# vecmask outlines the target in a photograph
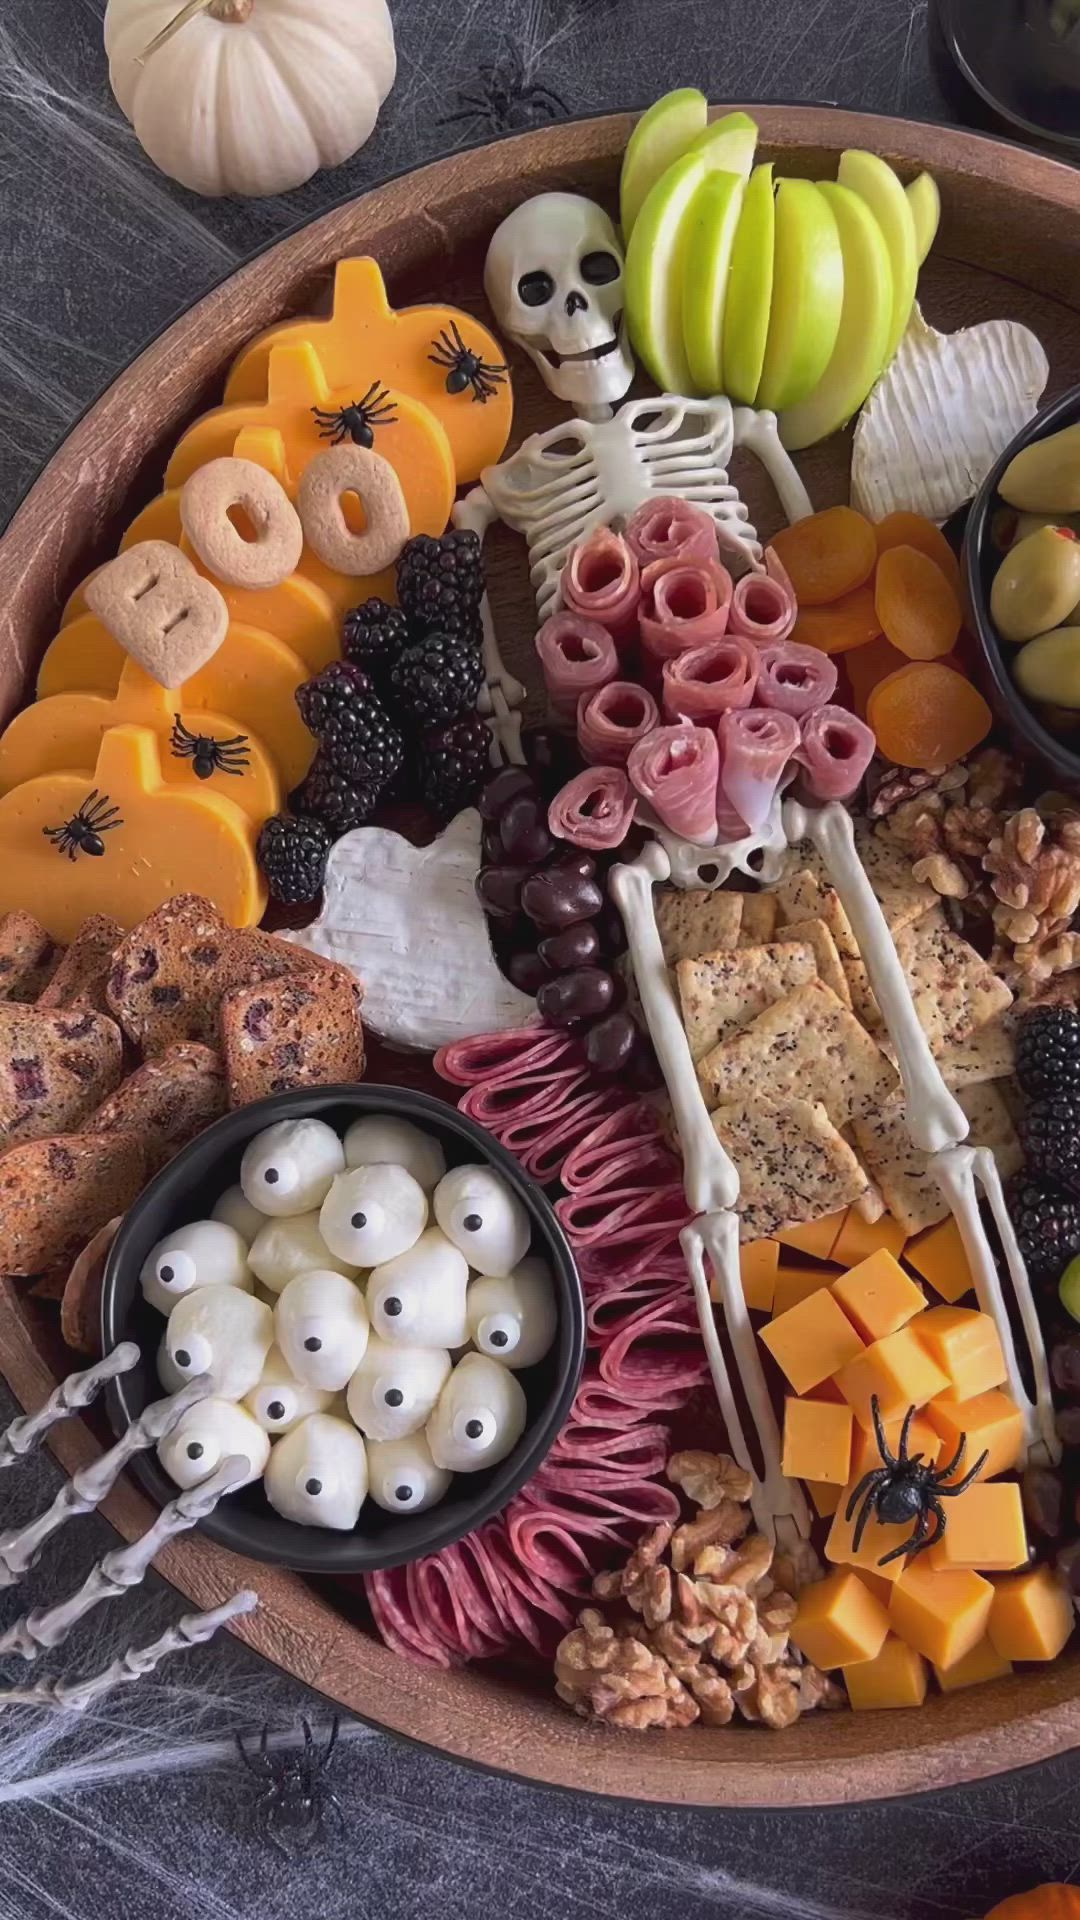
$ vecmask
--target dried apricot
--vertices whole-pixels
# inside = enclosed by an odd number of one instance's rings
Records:
[[[865,645],[853,649],[844,656],[844,670],[847,680],[852,710],[865,720],[868,698],[874,687],[890,674],[907,665],[907,659],[881,634]]]
[[[815,646],[827,654],[836,655],[865,645],[881,634],[881,624],[877,614],[873,586],[868,580],[852,592],[826,606],[801,606],[791,636],[800,643]]]
[[[943,767],[969,754],[988,735],[993,716],[981,694],[965,676],[939,661],[914,661],[888,676],[872,689],[867,702],[867,721],[876,736],[880,752],[895,764],[924,770]]]
[[[950,652],[955,644],[963,621],[959,598],[940,567],[919,549],[904,545],[886,550],[879,560],[875,577],[875,604],[881,631],[909,660],[930,661]]]
[[[958,595],[961,587],[960,567],[957,558],[942,530],[932,521],[914,512],[897,510],[875,525],[874,532],[879,555],[898,546],[909,546],[923,553],[938,565]]]
[[[838,506],[807,516],[779,532],[771,543],[787,573],[800,606],[824,606],[852,592],[869,579],[877,560],[877,545],[872,524],[850,507]]]

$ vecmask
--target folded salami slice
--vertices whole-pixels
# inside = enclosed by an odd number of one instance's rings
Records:
[[[444,1667],[452,1665],[450,1655],[433,1633],[415,1616],[409,1599],[406,1567],[379,1570],[365,1577],[365,1590],[377,1630],[391,1650],[418,1662]]]
[[[717,555],[717,524],[706,510],[676,496],[661,496],[646,501],[632,515],[625,528],[625,540],[643,568],[658,560],[693,562],[715,559]]]
[[[546,1139],[538,1142],[521,1156],[524,1168],[544,1186],[558,1178],[562,1159],[592,1128],[598,1118],[611,1110],[614,1090],[607,1089],[592,1099],[564,1109],[550,1128]]]
[[[513,1121],[532,1115],[549,1115],[575,1092],[582,1091],[588,1083],[588,1072],[575,1061],[568,1065],[561,1065],[511,1078],[503,1076],[473,1085],[459,1103],[462,1112],[497,1134]]]
[[[564,718],[574,719],[581,696],[595,692],[618,675],[618,654],[613,639],[605,627],[576,613],[564,611],[554,615],[543,624],[536,637],[535,646],[541,662],[545,683],[551,707]]]
[[[724,840],[739,840],[763,827],[780,782],[800,743],[799,725],[789,713],[761,708],[755,708],[724,714],[718,726],[719,770],[717,808],[718,836]]]
[[[602,1239],[581,1250],[577,1257],[579,1272],[586,1292],[618,1276],[628,1283],[654,1271],[657,1261],[672,1251],[678,1252],[678,1239],[670,1224],[652,1226],[647,1223],[631,1223],[610,1239]]]
[[[762,645],[786,639],[794,626],[798,610],[796,597],[789,578],[773,548],[767,548],[765,554],[765,573],[754,572],[744,575],[734,591],[728,628]]]
[[[524,1163],[549,1139],[553,1131],[572,1124],[580,1116],[583,1131],[588,1131],[602,1109],[592,1082],[574,1083],[568,1096],[555,1108],[550,1109],[542,1105],[492,1129],[503,1144]],[[552,1178],[558,1178],[562,1155],[568,1149],[562,1148],[555,1162]]]
[[[622,651],[636,639],[641,586],[639,563],[624,538],[607,527],[597,527],[572,553],[561,575],[560,591],[566,611],[596,622],[607,630]]]
[[[602,1349],[644,1308],[663,1306],[674,1309],[685,1294],[685,1273],[681,1280],[675,1281],[642,1277],[632,1288],[611,1282],[598,1292],[588,1291],[587,1323],[589,1332]]]
[[[641,578],[641,599],[638,613],[641,639],[646,668],[651,661],[654,675],[658,675],[664,661],[680,653],[723,637],[727,629],[733,593],[732,577],[717,559],[688,563],[675,560],[658,560],[646,568]]]
[[[805,770],[800,783],[801,789],[809,799],[822,802],[850,799],[861,783],[876,749],[875,734],[863,721],[839,705],[826,705],[809,714],[802,722],[800,743],[796,757]]]
[[[590,696],[583,696],[579,703],[577,715],[577,736],[582,755],[590,765],[625,766],[632,748],[656,728],[660,718],[657,704],[651,693],[635,682],[614,680]]]
[[[627,771],[636,791],[650,805],[660,822],[676,834],[698,845],[712,845],[716,837],[716,804],[720,763],[716,736],[705,727],[667,726],[658,728],[631,751]]]
[[[629,1103],[621,1103],[615,1112],[604,1119],[567,1156],[561,1175],[563,1185],[569,1192],[590,1190],[600,1180],[609,1161],[625,1152],[651,1148],[660,1138],[655,1112],[650,1103],[643,1098]]]
[[[644,1308],[630,1319],[600,1355],[600,1376],[628,1401],[647,1405],[654,1409],[664,1404],[664,1394],[671,1389],[688,1390],[703,1384],[708,1376],[708,1364],[703,1351],[693,1302],[687,1296],[680,1307],[662,1303]]]
[[[724,712],[749,707],[754,697],[759,675],[758,651],[750,640],[730,632],[723,638],[688,650],[665,662],[662,671],[662,701],[665,717],[672,722],[683,720],[708,726],[714,725]]]
[[[567,1195],[556,1202],[556,1213],[575,1250],[586,1250],[597,1242],[627,1244],[625,1236],[629,1228],[650,1227],[668,1223],[677,1230],[687,1224],[692,1215],[686,1204],[681,1180],[665,1187],[635,1186],[609,1192]]]
[[[526,1569],[564,1592],[583,1591],[591,1577],[595,1561],[585,1541],[597,1542],[610,1541],[615,1534],[611,1520],[603,1516],[587,1516],[572,1508],[564,1507],[558,1495],[531,1496],[528,1488],[514,1499],[507,1513],[507,1534],[510,1545]]]
[[[623,1431],[573,1426],[568,1427],[552,1449],[545,1467],[582,1466],[590,1469],[599,1468],[627,1479],[639,1480],[664,1472],[668,1456],[670,1439],[669,1429],[664,1425],[646,1422],[633,1429]]]
[[[832,700],[838,682],[838,668],[836,662],[817,648],[786,639],[761,645],[758,651],[760,669],[756,691],[757,705],[787,713],[799,720]]]
[[[609,850],[622,845],[633,821],[636,797],[622,766],[597,765],[589,768],[569,781],[551,802],[548,814],[549,831],[556,837],[588,850]]]
[[[468,1086],[545,1066],[568,1054],[576,1053],[584,1065],[584,1057],[572,1035],[554,1033],[538,1023],[526,1027],[470,1036],[440,1049],[435,1056],[435,1067],[440,1076],[456,1084]]]
[[[646,1409],[628,1401],[604,1379],[592,1374],[581,1384],[575,1406],[591,1425],[604,1426],[620,1431],[629,1429],[645,1416]],[[659,1388],[648,1411],[676,1411],[685,1405],[693,1388]]]

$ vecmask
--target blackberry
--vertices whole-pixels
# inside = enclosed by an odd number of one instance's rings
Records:
[[[313,816],[324,823],[337,836],[367,822],[375,811],[380,795],[370,787],[354,785],[320,752],[316,757],[305,780],[291,797],[291,803],[298,813]]]
[[[1071,1007],[1036,1008],[1021,1021],[1016,1039],[1016,1073],[1021,1089],[1032,1098],[1047,1094],[1080,1092],[1080,1014]]]
[[[296,701],[304,723],[318,739],[326,726],[345,705],[357,706],[375,691],[371,679],[360,667],[348,661],[334,661],[313,678],[302,684],[296,691]]]
[[[419,783],[421,796],[432,812],[441,820],[446,820],[474,801],[491,772],[491,732],[482,717],[474,712],[425,738],[420,758]]]
[[[1021,1252],[1033,1280],[1056,1283],[1070,1259],[1080,1251],[1080,1203],[1046,1179],[1023,1177],[1013,1187],[1010,1197],[1010,1211]]]
[[[410,647],[401,655],[390,675],[392,699],[397,712],[406,720],[425,732],[450,725],[473,709],[483,681],[483,664],[480,649],[442,633],[434,633]]]
[[[469,530],[452,530],[439,539],[420,534],[406,543],[397,566],[397,587],[399,602],[417,639],[435,631],[463,639],[480,640],[479,608],[484,588],[484,571],[479,537]]]
[[[1026,1163],[1034,1173],[1059,1182],[1074,1193],[1080,1193],[1080,1088],[1075,1095],[1058,1094],[1031,1101],[1021,1123],[1020,1132]]]
[[[347,662],[335,662],[298,690],[296,698],[305,723],[320,742],[322,760],[332,765],[353,786],[368,789],[376,796],[389,784],[403,762],[404,744],[386,711],[373,693],[371,680],[359,667]]]
[[[383,693],[392,666],[409,642],[408,624],[402,610],[375,596],[346,614],[343,625],[343,649],[347,661],[361,668],[373,681],[378,692]]]
[[[267,819],[260,832],[257,844],[257,858],[273,898],[286,904],[307,903],[316,899],[323,886],[327,861],[333,840],[326,827],[318,820],[278,814]]]

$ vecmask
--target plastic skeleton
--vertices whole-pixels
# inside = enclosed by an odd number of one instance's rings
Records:
[[[721,545],[737,549],[751,566],[760,562],[761,546],[727,470],[734,448],[745,445],[766,467],[790,522],[812,511],[807,494],[779,439],[775,415],[735,407],[724,397],[700,401],[667,394],[617,406],[635,377],[624,314],[622,249],[613,223],[599,205],[576,194],[550,193],[529,200],[500,223],[488,251],[485,270],[486,296],[502,330],[529,355],[551,392],[578,410],[568,423],[529,437],[509,460],[483,471],[481,485],[454,508],[454,523],[484,536],[494,521],[503,520],[525,536],[541,620],[557,608],[561,572],[570,553],[595,525],[622,525],[651,494],[675,494],[696,502],[714,515]],[[526,690],[504,667],[485,600],[485,692],[480,709],[491,712],[493,730],[508,759],[520,762],[520,712]]]

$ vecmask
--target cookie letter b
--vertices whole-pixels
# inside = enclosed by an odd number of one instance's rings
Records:
[[[179,688],[213,657],[227,635],[229,620],[227,605],[218,588],[198,574],[189,559],[174,546],[164,541],[146,541],[131,547],[101,569],[85,587],[87,605],[117,641],[154,679],[167,688]]]

